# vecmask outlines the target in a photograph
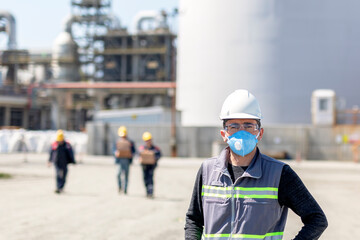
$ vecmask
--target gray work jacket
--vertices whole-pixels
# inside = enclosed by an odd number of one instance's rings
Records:
[[[211,158],[204,162],[202,166],[203,177],[202,196],[202,200],[204,215],[204,225],[203,238],[208,239],[231,239],[252,240],[256,239],[277,240],[282,238],[287,216],[288,209],[284,206],[280,206],[278,202],[278,188],[283,167],[285,164],[260,153],[253,160],[245,172],[233,183],[227,168],[227,162],[229,158],[229,149],[225,148],[218,157]]]

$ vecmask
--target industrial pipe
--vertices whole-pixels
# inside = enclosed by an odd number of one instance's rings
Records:
[[[168,28],[168,26],[166,20],[166,13],[162,12],[152,11],[141,11],[135,16],[134,21],[134,29],[135,33],[142,31],[142,23],[147,20],[152,20],[156,22],[158,28]]]
[[[16,33],[16,23],[15,19],[11,13],[4,11],[0,11],[0,21],[1,19],[5,19],[7,20],[6,23],[5,31],[6,31],[9,37],[8,44],[8,48],[9,50],[13,50],[17,48]]]
[[[64,31],[70,33],[71,36],[73,36],[72,33],[72,24],[76,22],[80,23],[83,21],[90,21],[88,22],[95,21],[93,16],[87,16],[87,17],[75,15],[70,15],[65,18],[63,23],[64,29]],[[108,28],[113,30],[117,29],[121,29],[121,26],[119,18],[113,14],[111,14],[109,15],[97,16],[98,20],[97,18],[96,21],[101,22],[105,25],[105,22],[108,21],[112,24],[108,26]]]

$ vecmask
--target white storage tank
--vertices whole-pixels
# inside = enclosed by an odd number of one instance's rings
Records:
[[[319,89],[314,91],[313,90],[312,97],[311,106],[312,118],[312,122],[314,125],[321,126],[331,126],[336,124],[336,95],[334,91],[330,89]]]
[[[72,82],[80,80],[79,67],[78,52],[78,47],[74,40],[69,32],[63,30],[57,37],[54,42],[52,53],[52,60],[53,78],[58,82]]]
[[[177,107],[182,113],[182,125],[221,125],[218,117],[222,103],[228,94],[239,88],[246,88],[255,95],[260,103],[264,118],[263,124],[290,123],[311,123],[311,94],[316,89],[334,89],[338,97],[346,99],[347,109],[360,102],[358,91],[360,87],[360,27],[360,1],[350,0],[323,0],[315,1],[309,0],[297,1],[229,0],[225,1],[217,0],[180,0],[179,13],[177,88]]]

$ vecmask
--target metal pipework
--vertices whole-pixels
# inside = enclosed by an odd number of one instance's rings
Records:
[[[4,11],[0,11],[0,20],[2,19],[6,19],[6,25],[5,30],[9,36],[8,47],[9,50],[13,50],[17,48],[16,33],[16,23],[15,19],[11,13]]]
[[[63,22],[64,30],[64,31],[70,33],[71,36],[73,36],[72,31],[72,27],[73,23],[79,23],[83,21],[89,21],[87,22],[95,21],[95,20],[105,25],[106,22],[110,22],[108,23],[112,25],[107,26],[108,28],[113,30],[117,29],[121,29],[121,24],[119,18],[113,14],[109,14],[111,15],[107,15],[97,16],[97,19],[95,19],[95,16],[86,16],[70,15],[64,19],[64,24]]]
[[[156,22],[157,26],[157,28],[168,28],[166,17],[166,13],[162,12],[152,11],[141,11],[135,16],[134,21],[134,29],[135,33],[138,33],[142,31],[142,23],[147,20],[152,20]]]

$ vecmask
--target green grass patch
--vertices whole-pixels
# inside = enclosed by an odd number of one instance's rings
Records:
[[[0,171],[0,179],[7,179],[12,178],[12,175],[5,173],[1,173]]]

